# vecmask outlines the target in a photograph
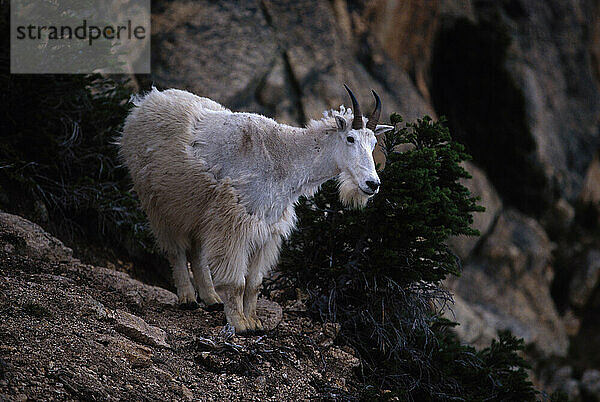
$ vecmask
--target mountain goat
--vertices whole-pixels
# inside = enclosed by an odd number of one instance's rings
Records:
[[[389,130],[391,126],[377,125],[381,109],[381,101],[375,92],[376,108],[367,120],[360,114],[359,104],[347,86],[354,112],[341,106],[339,111],[332,110],[325,113],[323,119],[310,121],[305,129],[289,126],[257,114],[233,112],[213,101],[184,91],[172,89],[161,92],[153,88],[147,95],[134,99],[134,107],[125,121],[120,147],[120,156],[128,168],[138,195],[158,244],[165,252],[172,267],[174,282],[181,305],[195,305],[197,296],[209,306],[223,303],[228,323],[234,326],[237,334],[262,330],[262,325],[256,314],[257,297],[263,276],[276,264],[282,239],[288,237],[296,223],[294,204],[301,195],[312,196],[326,180],[338,177],[340,197],[345,204],[360,207],[377,192],[380,185],[372,155],[376,142],[375,134]],[[191,279],[188,270],[188,260],[193,274]]]

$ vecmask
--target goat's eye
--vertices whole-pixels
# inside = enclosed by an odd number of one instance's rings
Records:
[[[354,137],[349,136],[348,135],[347,140],[349,143],[354,143],[355,141]]]

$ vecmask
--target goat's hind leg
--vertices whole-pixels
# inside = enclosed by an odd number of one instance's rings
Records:
[[[202,252],[197,242],[195,243],[190,250],[188,257],[190,261],[193,274],[193,283],[198,296],[206,305],[206,309],[210,311],[221,310],[223,309],[223,303],[215,290],[206,254]]]
[[[167,256],[171,265],[174,283],[177,290],[178,300],[181,308],[186,309],[194,309],[198,307],[195,291],[190,279],[187,262],[186,254],[183,249],[177,249],[176,251],[172,251],[167,254]]]

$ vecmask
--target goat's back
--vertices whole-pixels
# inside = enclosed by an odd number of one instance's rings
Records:
[[[210,200],[214,198],[215,185],[214,180],[201,163],[190,156],[190,145],[193,140],[192,133],[195,122],[203,120],[206,114],[217,112],[231,113],[228,109],[209,99],[196,96],[188,92],[173,89],[162,92],[153,89],[149,94],[132,100],[135,105],[125,122],[121,139],[119,154],[128,168],[143,208],[147,214],[154,233],[160,246],[167,250],[177,246],[186,247],[190,232],[203,223],[206,209],[210,207]]]
[[[279,141],[283,128],[274,121],[263,116],[244,113],[234,113],[208,98],[202,98],[187,92],[172,89],[162,92],[154,90],[145,96],[134,100],[135,107],[126,119],[120,144],[120,155],[129,169],[134,185],[158,243],[166,251],[181,247],[188,248],[190,239],[206,240],[206,236],[218,238],[215,234],[228,235],[235,233],[242,237],[248,235],[263,239],[277,233],[287,236],[294,225],[293,201],[285,202],[267,223],[256,212],[259,208],[281,203],[273,189],[277,189],[273,182],[284,168],[281,156],[282,145]],[[289,131],[299,129],[284,127]]]

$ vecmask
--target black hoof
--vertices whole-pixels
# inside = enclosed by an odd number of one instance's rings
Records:
[[[200,305],[196,302],[192,301],[192,302],[181,303],[179,306],[180,309],[185,310],[194,310],[198,308],[199,306]]]
[[[217,303],[209,305],[208,305],[202,308],[206,311],[211,312],[223,311],[224,310],[224,306],[223,303]]]
[[[253,335],[258,336],[265,335],[266,333],[267,332],[263,329],[256,329],[252,331]]]
[[[236,332],[236,335],[243,337],[247,337],[264,335],[265,333],[266,332],[262,329],[258,329],[260,330],[248,330],[240,332]]]

